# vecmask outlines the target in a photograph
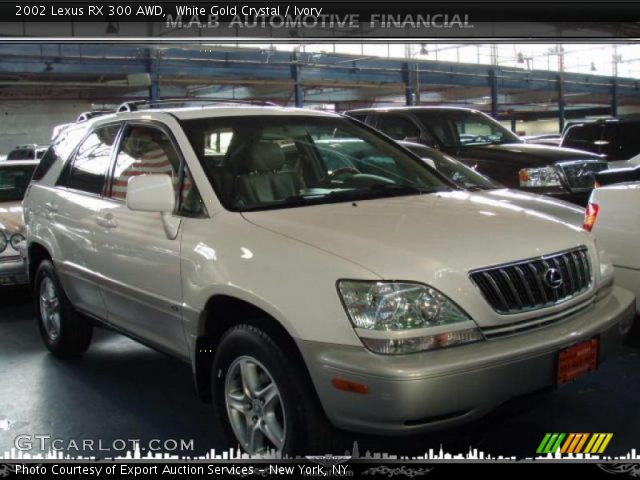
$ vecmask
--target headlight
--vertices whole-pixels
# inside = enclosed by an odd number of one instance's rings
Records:
[[[5,236],[4,232],[0,231],[0,253],[4,252],[6,250],[8,243],[8,241],[6,235]]]
[[[10,239],[10,243],[11,247],[15,250],[19,250],[18,249],[19,244],[25,241],[25,237],[21,234],[17,233],[17,234],[12,235]]]
[[[371,350],[378,353],[391,354],[409,353],[440,348],[478,341],[484,338],[474,322],[454,303],[440,292],[428,286],[414,283],[359,281],[342,280],[338,284],[338,289],[348,315],[363,343]]]
[[[527,168],[519,170],[519,175],[520,187],[546,187],[561,186],[560,178],[556,169],[552,166],[546,166],[548,167],[536,168]]]

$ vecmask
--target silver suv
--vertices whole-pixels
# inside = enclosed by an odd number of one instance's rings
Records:
[[[106,324],[135,339],[189,363],[201,398],[212,403],[231,442],[249,452],[322,453],[333,450],[334,428],[393,435],[427,431],[472,420],[512,397],[574,380],[595,369],[629,330],[636,309],[632,293],[613,285],[613,267],[590,233],[533,211],[460,190],[417,157],[378,132],[354,120],[328,113],[272,107],[224,105],[202,108],[147,109],[97,117],[65,129],[55,140],[45,175],[31,186],[24,203],[29,270],[41,334],[48,349],[57,356],[79,355],[89,347],[94,323]],[[350,168],[341,168],[337,156],[348,155]]]

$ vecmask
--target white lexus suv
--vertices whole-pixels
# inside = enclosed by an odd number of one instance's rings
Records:
[[[28,264],[40,330],[46,346],[57,356],[79,355],[88,348],[94,324],[106,324],[141,342],[190,363],[202,399],[212,402],[231,442],[249,452],[322,453],[330,451],[334,428],[387,435],[427,431],[475,419],[512,397],[572,381],[594,369],[628,332],[635,312],[634,295],[614,284],[611,264],[590,233],[543,214],[461,190],[388,137],[353,120],[333,114],[275,107],[226,105],[182,108],[133,108],[126,112],[97,117],[63,130],[48,152],[46,175],[31,186],[24,202]],[[333,169],[329,165],[344,140],[350,143],[350,167]]]

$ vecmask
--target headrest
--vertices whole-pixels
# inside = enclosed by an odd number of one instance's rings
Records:
[[[282,150],[278,144],[271,142],[259,142],[252,146],[248,153],[250,158],[249,159],[250,170],[262,173],[281,170],[285,163],[285,157]]]

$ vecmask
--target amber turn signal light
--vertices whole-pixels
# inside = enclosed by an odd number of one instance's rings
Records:
[[[367,385],[343,379],[335,378],[331,380],[332,385],[337,389],[354,393],[362,394],[366,394],[369,392],[369,388]]]

